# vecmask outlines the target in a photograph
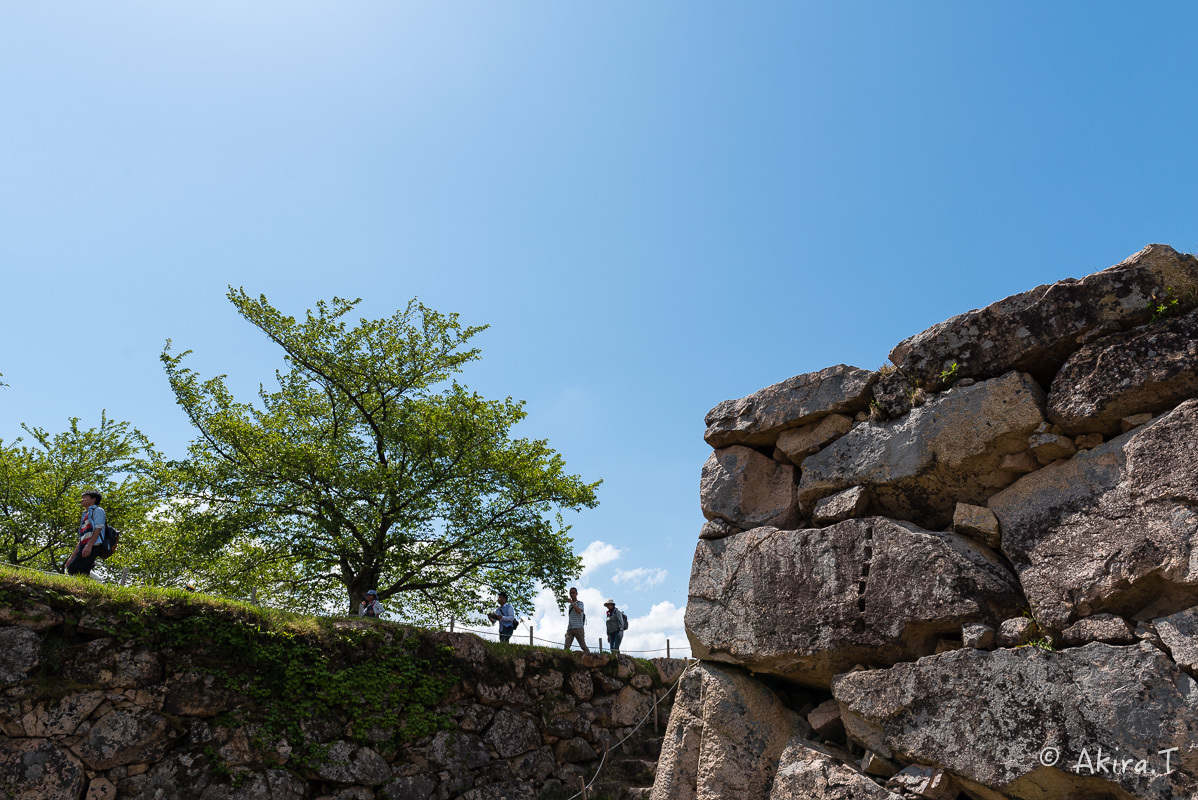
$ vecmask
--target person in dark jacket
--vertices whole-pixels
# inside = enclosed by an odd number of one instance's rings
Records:
[[[89,576],[94,567],[97,555],[94,551],[101,543],[106,524],[106,513],[100,505],[102,497],[98,491],[85,491],[80,498],[82,513],[79,528],[79,541],[74,551],[65,564],[67,574]]]

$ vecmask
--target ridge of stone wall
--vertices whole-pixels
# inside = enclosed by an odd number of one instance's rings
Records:
[[[382,622],[353,619],[326,621],[323,633],[273,629],[269,619],[176,595],[133,605],[106,599],[80,582],[38,578],[12,571],[0,574],[0,797],[10,800],[249,800],[549,800],[574,794],[580,776],[592,776],[605,749],[626,736],[686,666],[682,659],[636,660],[629,657],[488,645],[472,634],[423,631]],[[236,643],[308,637],[315,657],[299,667],[350,678],[342,701],[305,714],[297,700],[253,691],[263,672],[250,670],[233,651],[192,643],[195,631],[236,631]],[[370,689],[354,692],[354,670],[388,669],[381,657],[392,646],[412,655],[407,672],[382,676],[382,683],[417,682],[431,669],[446,677],[421,696],[405,695],[408,708],[370,708]],[[652,722],[609,759],[605,786],[651,784],[657,751],[642,746],[653,731]],[[405,727],[418,716],[430,724],[411,735]]]
[[[715,448],[701,471],[700,496],[705,522],[693,561],[686,624],[693,651],[703,662],[684,677],[655,784],[653,798],[969,798],[1198,797],[1198,344],[1198,259],[1156,243],[1107,270],[1030,290],[947,320],[896,345],[889,366],[874,372],[844,365],[793,377],[741,399],[724,401],[707,414],[705,440]]]

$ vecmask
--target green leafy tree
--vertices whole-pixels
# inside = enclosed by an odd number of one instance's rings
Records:
[[[151,442],[128,423],[109,420],[103,413],[99,427],[81,428],[78,418],[72,418],[66,431],[54,434],[40,428],[22,426],[28,435],[7,443],[0,440],[0,553],[5,561],[13,565],[62,571],[64,562],[76,546],[81,512],[79,497],[86,490],[101,491],[109,523],[135,536],[158,501],[154,481],[147,475],[147,467],[156,457]]]
[[[526,610],[539,583],[560,593],[581,567],[560,512],[596,506],[595,486],[565,472],[564,460],[543,441],[512,437],[512,428],[526,416],[522,402],[487,400],[452,380],[465,364],[479,358],[479,351],[466,345],[483,327],[461,327],[457,315],[443,315],[413,300],[393,317],[347,324],[346,317],[360,301],[324,300],[300,322],[238,289],[227,295],[239,313],[281,348],[287,369],[276,372],[277,389],[260,388],[257,404],[235,401],[221,376],[204,380],[183,364],[187,352],[173,356],[169,340],[162,356],[174,395],[199,433],[178,470],[177,498],[195,504],[198,520],[223,533],[225,540],[291,556],[295,570],[288,593],[304,592],[329,604],[346,597],[352,611],[366,590],[376,587],[382,599],[397,598],[408,618],[435,620],[479,612],[495,587],[502,587]]]

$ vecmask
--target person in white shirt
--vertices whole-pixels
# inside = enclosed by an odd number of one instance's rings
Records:
[[[572,641],[576,639],[583,652],[590,653],[589,649],[585,642],[585,620],[584,605],[582,601],[578,600],[577,589],[572,587],[569,591],[568,614],[568,626],[565,638],[565,650],[570,650]]]
[[[381,617],[385,609],[378,599],[378,592],[372,589],[367,592],[365,598],[360,604],[359,616],[372,617],[377,618]]]

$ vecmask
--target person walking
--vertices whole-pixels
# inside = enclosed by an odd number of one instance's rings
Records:
[[[500,591],[497,596],[498,604],[497,610],[488,615],[491,620],[499,622],[499,642],[509,642],[516,626],[516,619],[514,609],[508,601],[507,593]]]
[[[359,616],[378,618],[381,617],[385,609],[378,599],[378,595],[377,591],[372,589],[367,592],[364,599],[360,604]]]
[[[85,491],[80,498],[82,512],[79,529],[79,541],[74,551],[65,564],[67,574],[89,576],[94,567],[97,555],[94,551],[102,540],[106,524],[106,513],[100,505],[102,497],[98,491]]]
[[[614,599],[608,598],[604,605],[607,609],[606,616],[606,629],[609,642],[612,653],[618,655],[622,639],[623,633],[626,628],[625,616],[616,606]]]
[[[578,599],[576,588],[571,587],[569,591],[568,612],[568,626],[565,638],[565,650],[570,650],[572,642],[576,639],[583,652],[590,653],[589,649],[585,642],[585,622],[584,603]]]

